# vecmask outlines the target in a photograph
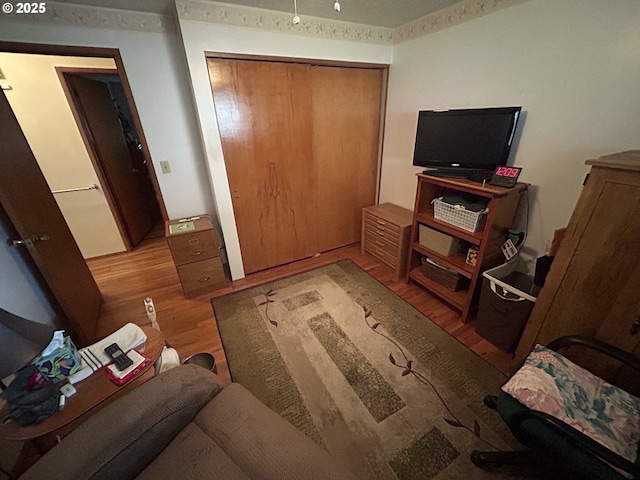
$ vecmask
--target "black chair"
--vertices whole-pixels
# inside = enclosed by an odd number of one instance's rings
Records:
[[[527,446],[527,450],[510,452],[496,451],[489,452],[473,451],[471,455],[472,462],[479,467],[511,464],[551,465],[576,474],[578,478],[589,478],[601,480],[619,480],[640,478],[640,467],[637,461],[633,463],[576,429],[555,417],[543,412],[529,409],[509,395],[501,391],[499,396],[487,396],[484,400],[485,404],[499,413],[518,441]],[[589,337],[577,336],[564,336],[553,341],[546,347],[555,352],[567,346],[576,345],[596,351],[621,362],[640,372],[640,359],[613,346]],[[561,478],[559,473],[555,478]]]

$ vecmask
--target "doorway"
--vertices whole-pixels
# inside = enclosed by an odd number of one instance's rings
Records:
[[[0,154],[5,171],[0,180],[0,203],[20,240],[0,246],[5,249],[19,248],[35,260],[35,266],[24,263],[25,270],[31,270],[34,278],[41,277],[51,291],[55,301],[66,319],[66,330],[76,333],[74,337],[79,347],[95,341],[96,327],[102,298],[75,238],[71,234],[67,219],[62,216],[60,206],[33,155],[22,126],[18,124],[13,108],[2,93],[0,100],[0,112],[3,116],[2,142],[3,148]],[[0,52],[46,56],[77,57],[108,60],[117,70],[125,97],[131,109],[131,119],[139,136],[139,150],[149,168],[149,177],[162,219],[167,219],[167,214],[150,158],[148,148],[119,51],[115,49],[88,47],[74,47],[0,42]],[[51,146],[64,142],[64,138],[60,135],[47,140]],[[3,90],[11,92],[11,76],[3,80]],[[72,170],[60,167],[58,172],[64,180]],[[37,124],[42,118],[33,114],[28,119]],[[74,121],[71,112],[67,108],[72,125]],[[35,74],[32,78],[36,83],[40,77]],[[81,151],[87,151],[80,140]],[[89,161],[90,171],[95,171]],[[63,97],[61,84],[57,82]]]
[[[135,127],[131,109],[125,95],[120,77],[117,70],[81,69],[57,67],[57,72],[88,152],[128,250],[135,248],[156,224],[162,220],[162,214],[154,191],[148,162],[143,154],[139,134]]]
[[[60,208],[85,259],[132,250],[154,225],[161,223],[166,216],[155,176],[145,144],[143,134],[132,97],[114,58],[59,55],[37,52],[31,53],[1,53],[6,82],[13,88],[5,92]]]

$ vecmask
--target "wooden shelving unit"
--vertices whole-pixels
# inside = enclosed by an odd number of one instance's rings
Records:
[[[461,312],[462,321],[466,323],[471,317],[477,304],[481,276],[483,271],[503,263],[504,259],[500,246],[504,243],[507,231],[515,225],[528,185],[520,182],[512,188],[497,187],[467,180],[436,177],[418,174],[418,181],[407,263],[406,282],[412,281],[422,286]],[[431,201],[446,194],[456,193],[472,194],[479,201],[487,204],[488,211],[484,228],[477,232],[470,232],[457,226],[434,217]],[[419,243],[419,225],[424,225],[443,233],[463,240],[469,246],[479,246],[476,266],[466,264],[466,251],[449,256],[445,256]],[[423,257],[430,258],[439,264],[454,270],[469,280],[468,288],[456,291],[450,289],[425,275],[421,262]]]

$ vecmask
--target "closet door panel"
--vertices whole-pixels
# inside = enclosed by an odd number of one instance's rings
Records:
[[[311,256],[317,253],[360,241],[361,208],[375,203],[382,89],[382,70],[271,61],[209,58],[207,62],[245,271],[250,273]]]
[[[314,211],[311,145],[308,140],[311,136],[310,94],[306,65],[225,59],[209,59],[208,63],[213,94],[245,271],[250,273],[313,255],[318,251],[313,218]]]
[[[378,166],[382,86],[382,69],[347,68],[326,66],[312,66],[311,72],[313,121],[312,140],[314,163],[314,174],[318,182],[316,219],[322,227],[318,229],[318,241],[320,252],[360,241],[362,208],[374,204],[375,200]]]

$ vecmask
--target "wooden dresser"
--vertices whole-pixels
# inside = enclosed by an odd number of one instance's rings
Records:
[[[362,225],[361,250],[363,254],[369,253],[394,269],[396,281],[404,277],[406,266],[406,256],[408,248],[409,236],[413,215],[411,211],[389,203],[378,205],[363,208]]]
[[[182,286],[185,297],[190,298],[206,293],[225,286],[227,281],[221,260],[215,232],[210,218],[204,215],[189,222],[182,222],[175,220],[165,222],[165,234]],[[183,231],[176,231],[179,224],[187,225]],[[193,228],[188,224],[192,222]]]
[[[540,292],[515,354],[515,362],[523,360],[537,343],[544,344],[559,336],[573,334],[592,336],[638,356],[640,349],[640,150],[623,152],[587,161],[591,169],[552,264],[544,285]],[[627,381],[640,385],[638,378],[615,363],[606,361],[602,356],[594,357],[581,351],[579,360],[582,366],[608,380],[620,380],[621,385]]]

